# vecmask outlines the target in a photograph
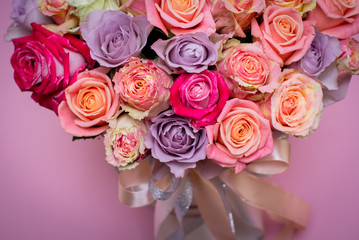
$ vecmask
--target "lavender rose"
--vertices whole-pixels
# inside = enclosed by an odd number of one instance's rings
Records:
[[[116,67],[122,64],[133,56],[139,56],[142,49],[145,45],[147,41],[147,38],[152,28],[145,16],[141,16],[131,17],[120,11],[92,10],[87,16],[86,20],[81,25],[81,32],[83,37],[86,41],[91,51],[92,58],[99,62],[100,66],[111,67]]]
[[[338,70],[335,63],[336,58],[340,55],[341,51],[340,43],[338,39],[321,33],[316,29],[316,34],[314,39],[309,49],[302,59],[296,63],[294,63],[292,67],[315,78],[319,80],[323,86],[324,89],[331,92],[333,91],[337,91],[339,87],[338,82]],[[324,96],[324,104],[325,106],[329,105],[329,102],[325,100],[326,98]]]
[[[309,49],[302,59],[297,63],[299,70],[304,72],[311,76],[321,79],[321,75],[325,76],[325,78],[330,77],[326,75],[333,75],[334,81],[338,74],[334,62],[335,60],[340,53],[341,52],[340,43],[338,39],[321,33],[316,30],[316,34],[314,39]],[[329,72],[332,74],[327,74]]]
[[[169,110],[162,113],[155,118],[152,118],[148,133],[145,138],[145,144],[147,148],[151,148],[152,156],[167,165],[172,173],[177,177],[183,177],[186,169],[190,168],[194,168],[199,160],[203,160],[206,156],[205,149],[208,144],[208,142],[205,129],[202,128],[198,130],[191,126],[188,119],[175,115],[173,110]]]
[[[209,65],[214,65],[217,60],[217,51],[220,44],[216,44],[211,41],[205,33],[201,32],[197,32],[193,34],[186,34],[174,37],[170,39],[166,40],[158,39],[151,47],[157,54],[160,58],[159,63],[168,73],[180,73],[184,72],[193,73],[199,73],[207,69]],[[219,43],[221,41],[216,41]]]
[[[12,8],[11,17],[14,21],[8,28],[4,38],[5,41],[10,41],[17,38],[25,36],[30,34],[32,30],[31,23],[35,22],[39,24],[48,24],[53,23],[52,19],[42,14],[39,9],[37,0],[13,0],[12,3]]]

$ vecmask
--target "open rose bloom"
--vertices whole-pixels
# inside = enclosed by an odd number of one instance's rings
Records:
[[[99,135],[106,130],[108,126],[107,121],[109,120],[117,114],[119,110],[120,100],[119,95],[115,93],[111,80],[107,75],[102,72],[102,68],[97,70],[85,71],[79,74],[76,82],[65,90],[66,100],[59,105],[59,115],[60,123],[64,130],[74,136],[81,137],[87,137]]]
[[[146,0],[146,10],[148,19],[151,24],[159,28],[163,31],[168,34],[168,30],[174,34],[179,35],[187,33],[202,32],[206,33],[208,35],[215,32],[215,23],[212,16],[210,12],[210,8],[206,0],[191,0],[187,1],[177,0]]]
[[[253,100],[259,100],[264,97],[264,94],[273,92],[275,88],[277,88],[279,84],[279,79],[281,72],[279,64],[269,59],[263,52],[261,44],[258,42],[251,44],[242,44],[236,40],[231,40],[224,46],[223,59],[218,64],[219,71],[226,79],[231,92],[231,97],[245,98],[249,98]]]

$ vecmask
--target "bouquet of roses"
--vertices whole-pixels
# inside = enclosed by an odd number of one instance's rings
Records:
[[[310,205],[270,183],[262,181],[259,177],[281,173],[288,168],[290,152],[287,136],[307,137],[318,128],[323,107],[344,99],[352,74],[359,74],[359,43],[355,36],[359,31],[359,2],[353,0],[97,0],[13,0],[12,24],[5,35],[5,40],[13,42],[15,50],[11,58],[16,83],[22,91],[31,91],[33,100],[57,114],[62,128],[76,139],[103,137],[107,162],[119,170],[120,201],[132,207],[144,206],[155,202],[155,234],[157,239],[181,239],[205,223],[207,231],[217,239],[261,238],[263,234],[259,210],[265,210],[275,220],[285,224],[277,238],[289,238],[294,230],[305,228],[309,216]]]

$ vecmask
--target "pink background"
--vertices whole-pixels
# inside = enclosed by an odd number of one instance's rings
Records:
[[[153,212],[150,207],[132,209],[122,205],[117,198],[117,173],[104,161],[104,149],[101,141],[93,140],[71,142],[71,137],[60,128],[56,115],[50,111],[40,107],[30,99],[30,93],[21,93],[13,79],[13,71],[9,62],[13,49],[12,44],[0,41],[1,54],[1,88],[0,101],[1,105],[0,198],[0,240],[35,239],[39,240],[52,239],[144,239],[148,240],[153,239],[152,220]],[[323,239],[359,239],[357,227],[359,220],[359,193],[357,185],[359,181],[359,158],[356,152],[359,146],[358,136],[359,102],[359,77],[353,77],[346,100],[324,109],[320,128],[308,139],[290,139],[292,146],[292,158],[289,170],[283,174],[273,177],[273,181],[310,203],[313,209],[308,229],[296,233],[294,240]],[[1,3],[1,36],[10,23],[11,0]]]

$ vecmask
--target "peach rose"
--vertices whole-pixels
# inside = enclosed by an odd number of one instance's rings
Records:
[[[160,112],[165,110],[170,107],[169,101],[170,91],[173,81],[170,75],[160,68],[154,63],[149,60],[137,58],[134,57],[125,63],[123,67],[119,68],[113,79],[115,85],[114,89],[120,96],[123,101],[120,106],[124,111],[128,112],[131,117],[135,119],[141,120],[146,117],[152,117],[157,116]]]
[[[322,105],[323,92],[320,84],[312,78],[293,69],[284,69],[281,79],[281,84],[273,94],[270,100],[271,102],[270,106],[271,122],[273,127],[278,130],[285,133],[300,137],[304,137],[309,136],[312,132],[318,128],[322,110],[323,103]]]
[[[307,12],[311,11],[315,8],[316,4],[316,0],[266,0],[268,3],[276,5],[283,7],[292,7],[299,11],[301,14],[302,15]]]
[[[238,173],[244,169],[246,164],[269,155],[273,150],[273,139],[269,121],[264,118],[258,105],[251,101],[234,98],[228,101],[227,102],[217,120],[217,123],[206,127],[209,144],[206,149],[207,157],[223,167],[234,167],[235,172]]]
[[[279,79],[281,74],[281,70],[279,64],[268,59],[264,53],[261,44],[257,42],[251,44],[241,43],[237,40],[229,40],[224,46],[223,59],[218,64],[218,70],[226,79],[231,92],[231,97],[248,98],[251,100],[260,100],[264,95],[264,93],[272,93],[279,84]]]
[[[167,29],[176,35],[179,35],[187,33],[192,33],[201,31],[209,35],[215,32],[215,23],[211,14],[210,9],[206,0],[145,0],[146,10],[148,21],[153,25],[161,29],[168,35]]]
[[[336,37],[340,39],[345,39],[355,34],[359,33],[359,2],[356,0],[317,0],[317,7],[312,11],[308,15],[308,19],[314,20],[316,21],[315,25],[319,31],[325,34]]]
[[[252,35],[254,36],[256,41],[260,41],[262,44],[266,55],[274,61],[279,63],[281,66],[288,65],[301,59],[309,49],[315,35],[314,25],[314,21],[302,21],[302,18],[299,12],[293,8],[284,8],[276,5],[267,6],[263,16],[263,21],[260,26],[254,18],[252,21]]]
[[[107,75],[103,73],[103,69],[90,70],[92,71],[87,70],[79,74],[76,82],[65,90],[66,101],[63,101],[59,106],[58,112],[60,124],[64,130],[74,136],[83,137],[95,136],[100,134],[105,131],[108,127],[107,121],[113,117],[119,112],[120,100],[119,95],[115,93],[111,80]]]

